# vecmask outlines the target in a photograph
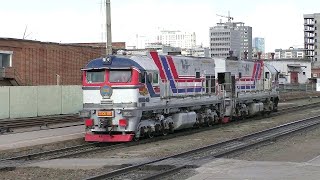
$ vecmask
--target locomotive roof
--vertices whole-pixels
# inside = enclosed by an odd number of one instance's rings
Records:
[[[140,69],[138,70],[143,70],[143,68],[136,62],[128,57],[124,56],[117,56],[111,55],[109,56],[95,59],[90,61],[83,70],[98,69],[111,69],[116,68],[121,69],[134,67]]]

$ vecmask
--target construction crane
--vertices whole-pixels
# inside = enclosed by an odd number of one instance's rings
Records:
[[[234,18],[230,16],[230,11],[228,11],[228,16],[227,16],[216,14],[217,16],[227,18],[229,23],[230,22],[232,22],[230,21],[234,19]]]

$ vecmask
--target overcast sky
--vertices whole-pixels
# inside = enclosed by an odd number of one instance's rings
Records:
[[[226,15],[230,12],[235,21],[241,21],[248,25],[253,27],[253,36],[265,37],[266,51],[273,51],[277,48],[288,48],[291,46],[303,46],[303,14],[316,13],[320,6],[320,1],[314,0],[229,0],[111,0],[112,24],[112,33],[113,41],[124,41],[128,43],[133,43],[136,34],[143,35],[148,34],[159,27],[171,30],[178,30],[190,32],[195,32],[197,37],[197,44],[202,44],[209,47],[209,28],[215,25],[222,18],[215,15],[217,14]],[[27,39],[58,42],[66,43],[71,42],[100,42],[104,40],[103,36],[104,29],[103,6],[101,5],[104,0],[0,0],[0,37],[23,38],[26,28],[26,33]]]

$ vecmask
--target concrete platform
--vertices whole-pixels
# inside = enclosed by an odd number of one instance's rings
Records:
[[[188,178],[188,180],[200,180],[223,179],[233,180],[244,179],[255,179],[272,180],[279,179],[302,180],[300,179],[316,180],[320,179],[320,161],[318,157],[312,161],[304,163],[282,162],[258,161],[248,161],[229,159],[218,159],[204,165],[199,168],[195,169],[199,174],[192,177]]]
[[[84,129],[85,129],[84,125],[79,125],[81,126],[75,126],[63,128],[55,129],[44,130],[36,131],[11,134],[0,135],[0,151],[26,147],[44,144],[66,140],[70,140],[84,137]]]

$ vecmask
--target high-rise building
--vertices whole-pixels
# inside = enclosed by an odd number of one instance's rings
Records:
[[[211,57],[223,57],[225,58],[229,56],[229,51],[232,51],[234,56],[238,57],[240,59],[244,59],[244,52],[248,52],[248,57],[252,57],[252,27],[248,26],[244,26],[244,22],[227,22],[225,23],[219,23],[218,22],[216,26],[210,28],[210,45]]]
[[[240,31],[241,39],[241,50],[240,55],[241,59],[244,59],[245,57],[244,52],[247,52],[248,57],[252,57],[252,27],[248,26],[245,26],[244,23],[240,22],[241,23],[237,23]]]
[[[259,52],[263,53],[261,54],[265,53],[265,39],[260,37],[257,37],[253,38],[252,46],[253,48],[253,52],[254,56]]]
[[[157,33],[156,41],[157,43],[161,43],[164,45],[166,45],[174,47],[179,47],[185,49],[190,49],[196,47],[196,36],[194,32],[193,33],[177,31],[162,30],[158,35]]]
[[[320,13],[317,13],[313,14],[304,14],[304,40],[305,56],[312,61],[314,67],[320,67],[320,61],[319,63],[320,53],[320,43],[319,45],[320,35],[318,30],[317,30],[320,26]]]

